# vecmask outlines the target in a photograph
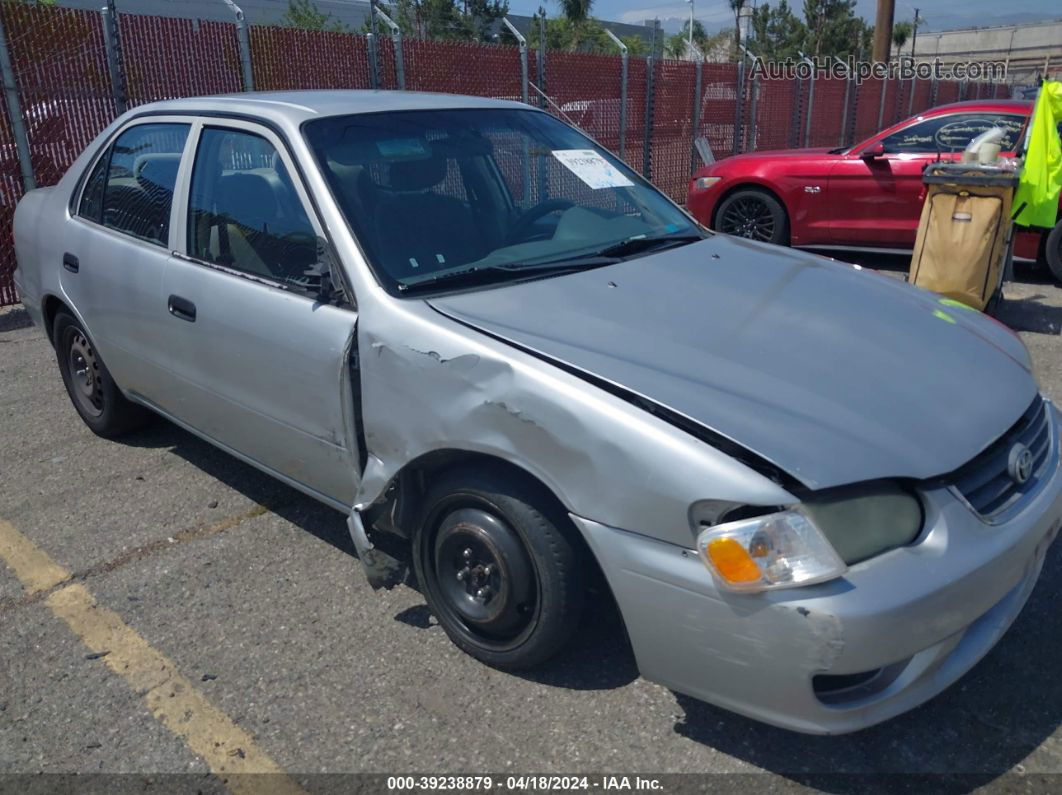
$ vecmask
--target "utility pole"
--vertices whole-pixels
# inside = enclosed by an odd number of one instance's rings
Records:
[[[877,0],[877,9],[874,33],[873,61],[888,63],[890,56],[894,14],[895,0]]]

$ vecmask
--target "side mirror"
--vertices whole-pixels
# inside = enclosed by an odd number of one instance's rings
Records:
[[[866,160],[871,160],[879,158],[885,154],[885,148],[883,143],[879,141],[863,150],[860,154],[861,159]]]
[[[303,272],[303,277],[300,281],[307,291],[315,293],[319,301],[323,303],[331,303],[336,293],[332,277],[330,265],[326,262],[318,262]]]
[[[301,286],[310,292],[316,294],[317,300],[321,303],[330,304],[343,301],[346,297],[343,288],[337,285],[333,273],[335,258],[330,246],[324,238],[318,236],[316,240],[316,262],[305,271],[299,281]]]

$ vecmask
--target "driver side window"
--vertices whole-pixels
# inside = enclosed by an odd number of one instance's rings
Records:
[[[278,152],[268,140],[258,135],[240,130],[206,127],[203,131],[197,148],[189,198],[188,237],[189,254],[198,259],[294,286],[304,286],[305,272],[317,261],[316,232],[301,202],[291,178]]]

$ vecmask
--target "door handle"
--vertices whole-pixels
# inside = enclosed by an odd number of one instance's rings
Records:
[[[79,270],[79,262],[78,257],[68,252],[63,254],[63,258],[62,260],[64,268],[73,273],[77,273]]]
[[[186,299],[176,295],[170,295],[168,299],[168,311],[175,317],[190,322],[195,322],[196,318],[196,308],[195,304]]]

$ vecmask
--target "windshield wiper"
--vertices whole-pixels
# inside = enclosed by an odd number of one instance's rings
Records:
[[[660,250],[696,242],[705,239],[703,235],[694,233],[680,233],[671,235],[652,236],[640,235],[631,237],[598,250],[589,256],[618,257],[624,257],[652,250]]]
[[[463,270],[446,272],[413,282],[399,284],[397,289],[405,295],[440,287],[463,286],[472,286],[504,281],[514,277],[518,279],[528,275],[538,276],[555,275],[586,270],[616,263],[618,258],[596,255],[577,260],[530,265],[514,263],[480,266],[473,266]]]

